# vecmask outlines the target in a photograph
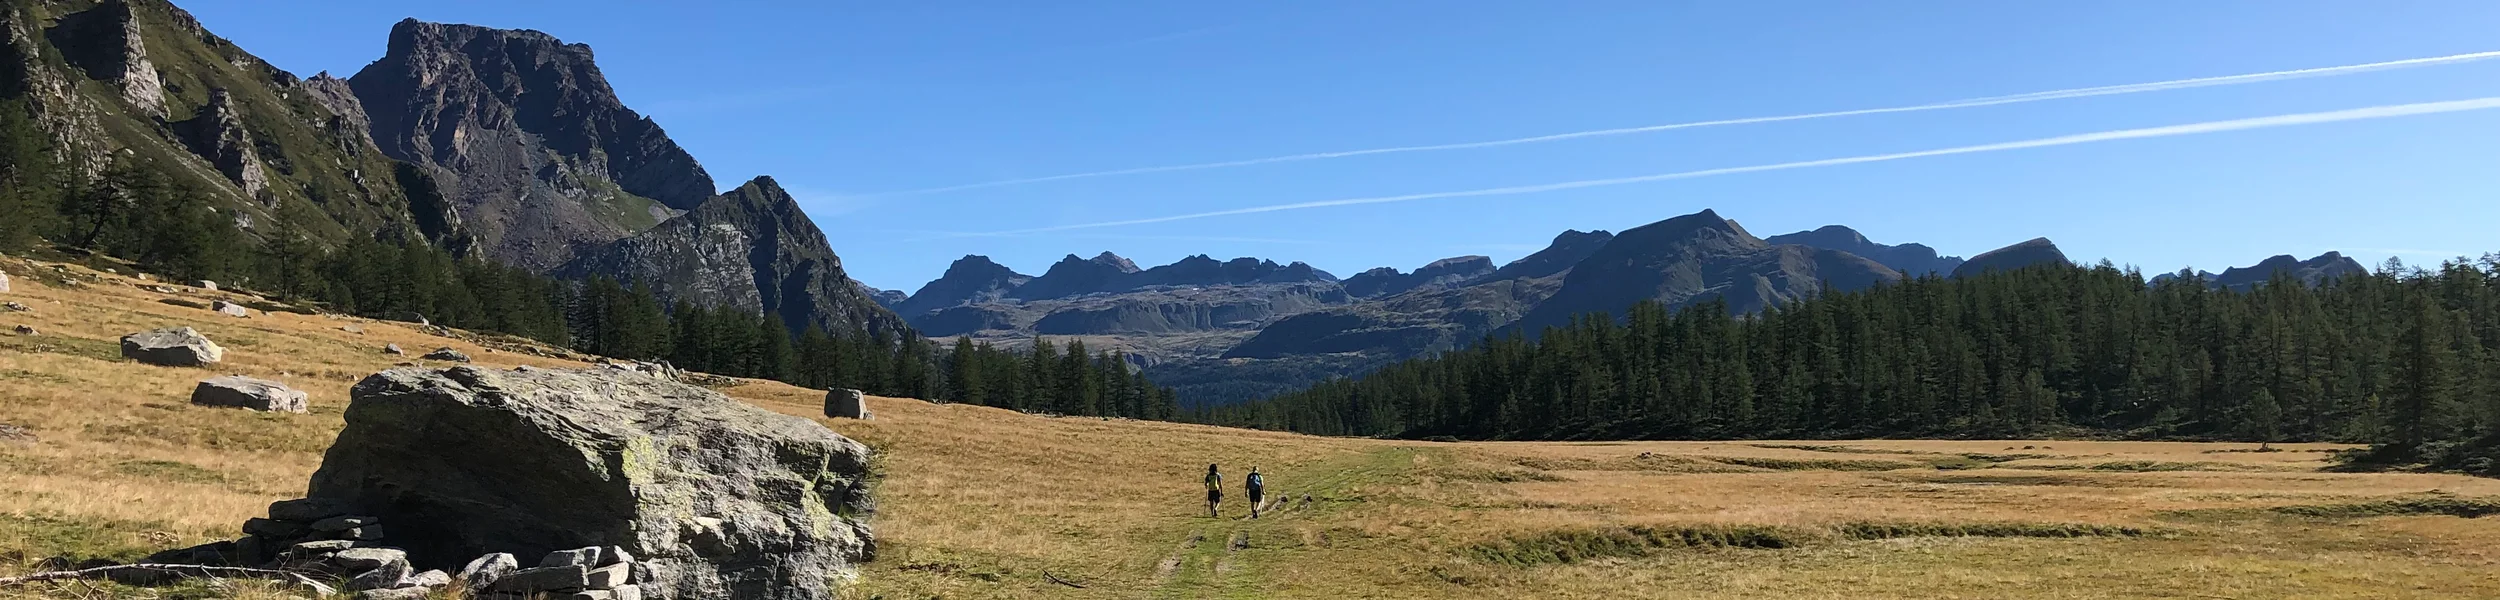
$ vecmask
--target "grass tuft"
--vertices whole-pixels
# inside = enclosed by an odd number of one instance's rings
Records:
[[[1635,526],[1589,529],[1564,529],[1508,538],[1475,546],[1469,550],[1474,557],[1487,562],[1521,567],[1548,564],[1572,564],[1600,558],[1626,558],[1647,556],[1664,550],[1698,548],[1736,548],[1769,549],[1791,548],[1803,545],[1804,539],[1796,533],[1772,527],[1747,525],[1677,525],[1673,526]]]

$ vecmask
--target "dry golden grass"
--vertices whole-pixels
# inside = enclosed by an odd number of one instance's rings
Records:
[[[2263,453],[2246,444],[2032,441],[1429,443],[1323,438],[1162,423],[1029,416],[987,408],[873,398],[877,420],[823,422],[878,449],[881,555],[849,595],[858,598],[1143,598],[1256,597],[1361,598],[2500,598],[2500,519],[2405,513],[2410,507],[2500,498],[2500,481],[2446,475],[2328,473],[2330,445],[2290,444]],[[280,313],[237,319],[158,302],[164,296],[108,274],[77,288],[54,285],[51,266],[1,259],[33,313],[0,313],[0,422],[34,432],[34,443],[0,442],[0,575],[50,556],[133,558],[150,550],[226,537],[271,501],[297,495],[337,429],[347,387],[362,376],[409,359],[379,353],[391,341],[415,352],[452,345],[490,366],[579,364],[479,347],[400,324]],[[269,415],[189,406],[184,400],[196,379],[229,372],[282,380],[313,393],[310,415]],[[117,359],[112,342],[125,332],[191,324],[230,349],[216,370],[149,367]],[[1221,463],[1234,490],[1249,465],[1261,466],[1282,503],[1270,517],[1250,522],[1235,492],[1222,519],[1205,518],[1197,480],[1208,462]],[[771,382],[745,382],[724,392],[782,413],[817,417],[822,393]],[[2272,507],[2339,506],[2387,500],[2411,501],[2331,518],[2283,514]],[[22,322],[43,330],[37,338],[10,336],[5,328]],[[268,597],[246,586],[222,594]]]

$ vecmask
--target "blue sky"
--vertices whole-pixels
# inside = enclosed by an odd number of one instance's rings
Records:
[[[2500,110],[2475,110],[1754,172],[1540,192],[1313,208],[1130,225],[984,235],[1296,203],[1501,188],[1923,151],[2111,131],[2500,96],[2500,59],[2255,83],[1953,109],[1712,127],[1501,146],[1060,180],[916,194],[898,192],[1070,174],[1386,147],[1458,143],[1659,124],[1927,104],[1980,97],[2500,51],[2500,3],[2480,1],[1926,2],[721,2],[192,0],[181,2],[215,32],[292,72],[350,74],[380,55],[389,26],[402,17],[541,30],[591,46],[623,100],[657,120],[725,186],[768,173],[798,194],[855,277],[877,287],[914,290],[963,254],[983,254],[1032,274],[1063,255],[1114,251],[1151,266],[1196,253],[1306,261],[1343,276],[1374,266],[1416,267],[1439,257],[1483,253],[1503,262],[1535,250],[1563,229],[1623,229],[1709,207],[1765,236],[1840,222],[1887,243],[1918,241],[1961,256],[2044,235],[2081,261],[2104,257],[2152,271],[2246,265],[2271,254],[2343,250],[2372,263],[2395,254],[2412,263],[2500,249]]]

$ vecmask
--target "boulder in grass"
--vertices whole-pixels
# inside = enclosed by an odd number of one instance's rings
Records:
[[[859,390],[836,388],[828,391],[825,401],[824,413],[828,418],[873,419],[873,415],[866,405],[864,394]]]
[[[250,313],[249,309],[242,305],[222,300],[216,300],[211,303],[211,309],[219,313],[235,317],[249,317]]]
[[[4,272],[0,272],[0,293],[7,293],[11,292],[10,280],[8,275]]]
[[[433,360],[457,362],[468,362],[472,359],[468,355],[450,347],[442,347],[429,352],[419,358]]]
[[[395,343],[387,343],[383,349],[383,353],[390,355],[404,355],[405,351]]]
[[[495,553],[478,557],[470,561],[461,570],[458,577],[465,587],[472,590],[486,590],[495,582],[519,570],[517,559],[513,555],[506,553]]]
[[[219,288],[216,282],[208,280],[197,280],[193,286],[208,291],[217,291]]]
[[[190,327],[179,327],[154,330],[126,335],[120,340],[122,356],[143,363],[162,366],[202,366],[219,362],[222,358],[223,349]]]
[[[19,324],[14,326],[13,330],[17,335],[26,336],[35,336],[39,335],[38,329],[30,325]]]
[[[238,407],[257,411],[303,413],[308,410],[308,395],[278,382],[240,376],[222,376],[203,380],[197,384],[190,398],[191,404],[207,406]]]
[[[786,416],[733,400],[706,388],[621,369],[492,369],[462,366],[446,369],[395,369],[368,377],[353,387],[343,429],[309,484],[309,497],[337,499],[391,526],[381,544],[405,549],[418,568],[444,568],[496,551],[535,557],[594,546],[604,548],[584,564],[517,571],[488,583],[488,591],[581,589],[594,569],[627,564],[626,572],[603,572],[601,581],[663,598],[750,598],[768,600],[828,600],[874,552],[873,535],[864,521],[874,507],[868,495],[868,448],[808,419]],[[612,564],[604,546],[622,547]]]

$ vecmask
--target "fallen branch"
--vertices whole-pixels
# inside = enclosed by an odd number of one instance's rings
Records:
[[[1046,571],[1041,572],[1046,579],[1054,583],[1078,589],[1086,589],[1087,586],[1068,581]]]
[[[194,565],[141,563],[137,564],[104,566],[78,570],[39,572],[23,576],[0,578],[0,587],[42,582],[77,581],[109,577],[115,573],[144,572],[163,573],[186,577],[237,577],[275,580],[308,588],[320,597],[337,593],[331,587],[303,574],[289,571],[253,568]]]

